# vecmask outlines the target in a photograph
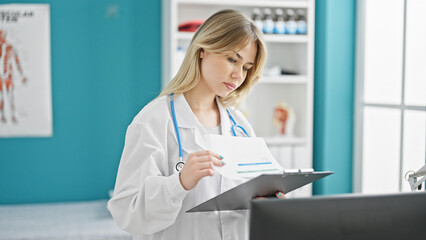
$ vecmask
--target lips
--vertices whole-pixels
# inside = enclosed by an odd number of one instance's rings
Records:
[[[233,90],[236,88],[236,85],[232,83],[225,83],[227,82],[224,83],[227,88],[232,91]]]

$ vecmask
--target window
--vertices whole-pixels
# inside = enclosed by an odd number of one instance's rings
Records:
[[[360,0],[358,4],[357,37],[357,52],[355,126],[354,177],[354,191],[365,193],[376,193],[406,191],[410,190],[409,184],[404,178],[405,173],[410,170],[416,171],[426,163],[426,26],[426,0]]]

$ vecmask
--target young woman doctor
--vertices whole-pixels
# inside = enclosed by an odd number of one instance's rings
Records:
[[[239,128],[234,133],[239,137],[255,136],[253,129],[241,113],[233,108],[240,104],[251,88],[258,80],[266,59],[266,49],[261,31],[255,27],[254,23],[236,10],[224,10],[214,14],[201,25],[193,38],[181,67],[176,76],[157,98],[144,107],[134,119],[127,129],[125,144],[117,176],[113,197],[108,203],[108,208],[119,227],[133,234],[135,239],[180,239],[184,240],[199,239],[248,239],[248,210],[215,212],[185,213],[189,209],[240,184],[238,181],[228,179],[214,173],[214,165],[220,167],[226,164],[227,159],[208,150],[208,134],[234,135],[230,128],[236,124],[243,127],[246,133]],[[283,197],[283,193],[277,193],[278,197]]]

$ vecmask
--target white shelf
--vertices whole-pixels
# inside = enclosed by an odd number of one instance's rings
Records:
[[[308,41],[308,36],[306,35],[299,35],[281,34],[265,34],[265,41],[268,42],[287,43],[307,43]]]
[[[180,40],[191,40],[194,34],[193,32],[178,32],[177,35],[177,39]]]
[[[265,76],[260,79],[257,84],[306,84],[308,81],[307,76],[301,75],[289,75],[285,76]]]
[[[285,1],[269,0],[265,1],[259,0],[236,0],[232,1],[226,0],[217,0],[213,1],[203,0],[175,0],[179,4],[186,4],[209,5],[215,5],[228,6],[261,7],[272,7],[295,8],[307,8],[309,5],[308,1],[304,0],[283,0]]]
[[[274,137],[264,137],[264,139],[267,145],[302,145],[306,144],[307,141],[306,138],[294,137],[285,137],[278,136]]]
[[[265,34],[265,40],[266,42],[277,43],[307,43],[308,41],[308,35],[299,35],[279,34]],[[180,40],[191,40],[194,34],[195,33],[189,32],[177,32],[177,39]]]

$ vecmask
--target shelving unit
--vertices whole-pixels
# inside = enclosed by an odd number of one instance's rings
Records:
[[[307,43],[309,38],[305,35],[285,35],[265,34],[265,38],[266,42],[270,42],[287,43]],[[187,32],[177,32],[176,35],[178,40],[191,40],[194,34],[195,33]]]
[[[259,80],[258,84],[306,84],[307,82],[308,81],[306,76],[265,76]]]
[[[204,20],[212,14],[222,9],[234,9],[238,10],[247,16],[251,18],[253,8],[289,9],[302,9],[306,11],[307,29],[307,34],[264,34],[268,49],[268,57],[264,75],[253,89],[241,109],[247,116],[258,136],[263,137],[278,161],[286,168],[312,168],[313,116],[313,86],[314,50],[314,24],[315,0],[270,0],[266,1],[252,0],[163,0],[162,8],[163,14],[163,78],[162,83],[164,87],[174,76],[181,64],[179,55],[178,48],[185,50],[188,46],[194,33],[179,32],[177,27],[180,23],[192,20]],[[280,101],[284,102],[293,109],[296,119],[292,136],[279,136],[273,122],[274,109]],[[296,73],[296,75],[286,75],[270,76],[266,75],[266,69],[276,65],[284,70]],[[311,184],[290,194],[289,197],[311,195]]]

